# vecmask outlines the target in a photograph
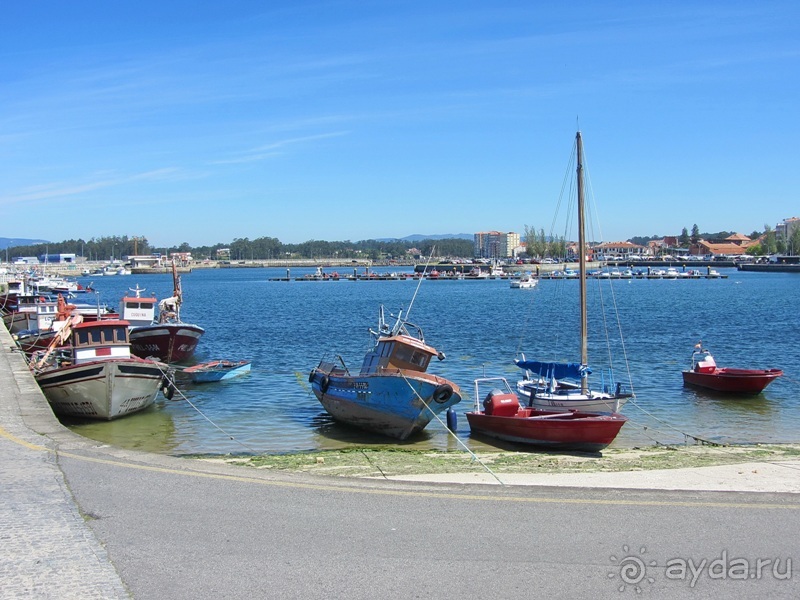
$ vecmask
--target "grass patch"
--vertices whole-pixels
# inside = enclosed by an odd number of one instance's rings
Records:
[[[786,460],[800,457],[800,444],[780,444],[774,445],[731,446],[659,446],[629,449],[607,449],[602,454],[562,453],[535,451],[511,451],[483,452],[474,457],[464,452],[451,452],[405,449],[388,446],[380,448],[354,448],[286,454],[249,456],[198,456],[198,458],[253,468],[333,476],[362,477],[484,472],[483,463],[496,473],[573,473],[635,471],[709,466]]]

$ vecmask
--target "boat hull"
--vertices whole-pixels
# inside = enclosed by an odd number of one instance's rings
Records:
[[[581,412],[573,412],[569,414],[526,408],[522,408],[513,416],[490,415],[482,411],[467,412],[466,414],[472,433],[507,441],[552,449],[597,452],[611,444],[627,420],[624,416],[617,414],[604,415]]]
[[[221,381],[231,379],[249,373],[251,369],[251,363],[243,361],[239,363],[225,363],[225,361],[213,361],[184,369],[183,374],[188,375],[192,382],[197,383],[205,383]]]
[[[141,359],[119,359],[98,361],[69,366],[64,366],[41,372],[35,375],[36,380],[55,413],[59,415],[108,420],[141,411],[153,404],[165,376],[158,365]]]
[[[185,361],[193,355],[203,333],[204,329],[196,325],[181,323],[167,323],[161,324],[131,328],[130,333],[131,350],[134,355],[143,358],[148,358],[152,357],[167,363],[176,363]]]
[[[309,378],[314,394],[328,413],[337,421],[366,430],[403,440],[423,430],[433,417],[461,401],[461,392],[457,385],[443,378],[431,374],[415,372],[398,372],[353,376],[341,376],[315,368]]]
[[[784,373],[779,369],[751,369],[717,368],[710,372],[682,371],[684,385],[694,386],[721,392],[744,394],[759,394],[775,379]]]
[[[521,397],[524,398],[525,404],[534,408],[545,410],[572,410],[595,413],[618,413],[626,403],[630,396],[621,396],[617,397],[602,393],[592,392],[588,395],[582,393],[579,388],[562,390],[555,393],[541,392],[533,394],[533,400],[531,405],[531,386],[519,385],[517,389]]]
[[[13,312],[3,316],[3,320],[7,329],[12,335],[33,328],[35,324],[37,316],[36,313],[26,312]]]

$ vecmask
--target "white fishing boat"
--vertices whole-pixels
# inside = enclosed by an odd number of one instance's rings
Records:
[[[170,398],[175,389],[166,364],[131,356],[128,323],[120,320],[104,320],[84,323],[79,315],[75,315],[61,328],[48,349],[33,355],[29,364],[36,380],[55,413],[59,415],[104,420],[110,420],[143,410],[153,404],[160,389]]]

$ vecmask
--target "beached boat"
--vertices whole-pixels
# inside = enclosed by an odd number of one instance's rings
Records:
[[[181,373],[188,376],[195,383],[215,382],[234,378],[250,372],[251,368],[251,362],[246,360],[232,361],[221,359],[206,362],[182,369]]]
[[[600,389],[592,389],[589,385],[589,375],[592,371],[588,364],[588,325],[586,261],[587,247],[585,236],[583,151],[581,135],[579,131],[576,135],[575,155],[577,184],[578,242],[579,270],[577,274],[580,311],[580,362],[528,361],[523,354],[514,363],[524,371],[524,378],[517,383],[517,391],[530,407],[545,409],[565,409],[595,412],[606,412],[617,413],[633,394],[628,386],[614,380],[611,370],[602,373]]]
[[[682,371],[684,385],[706,388],[714,391],[741,394],[759,394],[774,380],[783,375],[783,371],[777,368],[759,369],[749,369],[718,367],[711,353],[699,343],[695,347],[691,357],[691,369]]]
[[[375,345],[366,353],[359,373],[351,373],[339,355],[332,362],[324,359],[310,373],[309,378],[314,394],[328,413],[337,421],[402,440],[424,429],[433,417],[461,401],[460,389],[455,383],[426,371],[432,358],[444,359],[444,355],[425,342],[422,330],[405,319],[401,310],[393,326],[389,326],[384,319],[384,310],[381,305],[377,332],[370,329]]]
[[[74,315],[69,318],[47,350],[34,354],[29,364],[36,380],[55,413],[60,415],[105,420],[110,420],[143,410],[153,404],[160,389],[171,397],[172,384],[165,364],[132,356],[130,350],[128,323],[120,320],[103,320],[91,322],[81,322],[81,315]],[[60,345],[68,340],[70,344],[66,346]]]
[[[571,410],[548,410],[521,406],[518,397],[512,390],[505,378],[499,377],[475,379],[475,405],[473,411],[466,412],[472,435],[485,436],[506,441],[552,449],[597,452],[611,444],[627,420],[622,414],[601,414]],[[487,386],[492,389],[484,396]]]
[[[144,358],[152,357],[168,363],[177,363],[185,361],[193,355],[203,333],[204,329],[198,325],[182,322],[180,315],[182,296],[180,279],[173,261],[173,270],[174,292],[172,297],[161,300],[158,304],[158,317],[154,316],[157,300],[153,297],[142,297],[141,292],[145,291],[137,286],[130,290],[135,295],[122,297],[120,308],[120,316],[130,322],[131,330],[130,339],[133,353],[137,356]]]

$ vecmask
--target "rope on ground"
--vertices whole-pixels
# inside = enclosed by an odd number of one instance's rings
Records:
[[[378,464],[373,462],[369,457],[363,448],[361,448],[360,451],[370,465],[375,468],[380,472],[384,479],[388,480],[388,478],[384,471],[382,470]]]
[[[194,410],[214,427],[230,439],[248,450],[254,454],[258,454],[259,452],[245,443],[239,440],[218,425],[208,417],[194,404],[183,393],[176,385],[169,369],[166,370],[162,369],[160,363],[154,362],[158,367],[164,377],[166,378],[167,386],[171,386],[185,402],[191,406]]]
[[[438,415],[437,413],[432,410],[428,404],[420,395],[403,373],[401,371],[400,375],[408,385],[416,397],[422,402],[426,409],[430,411],[433,416],[456,441],[459,445],[463,447],[465,451],[469,453],[474,461],[479,463],[490,475],[496,479],[499,484],[505,486],[504,482],[470,449],[466,445],[456,434],[455,432],[451,431]]]

